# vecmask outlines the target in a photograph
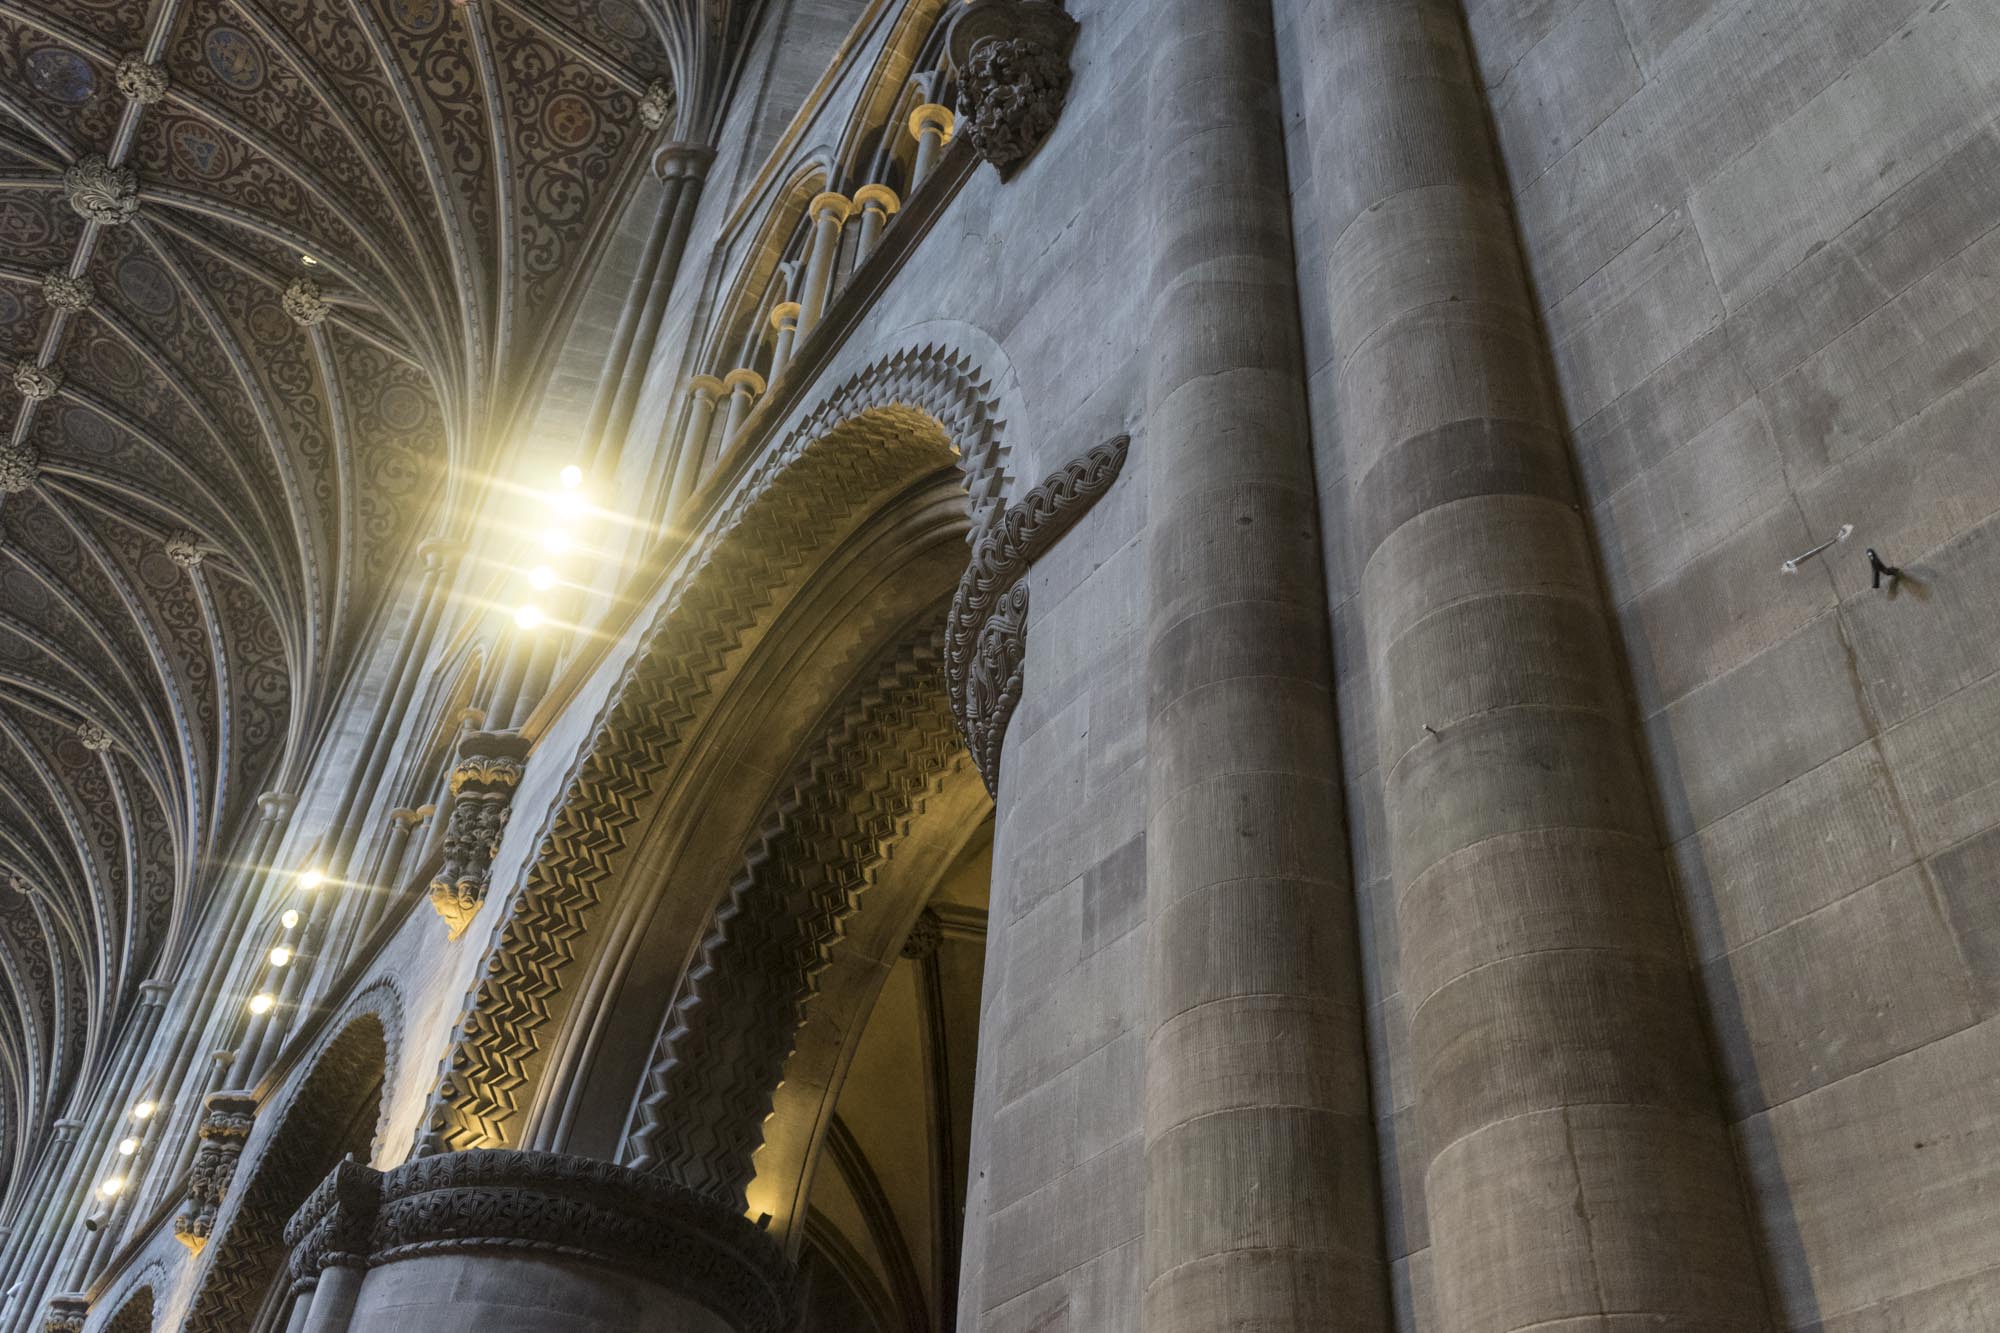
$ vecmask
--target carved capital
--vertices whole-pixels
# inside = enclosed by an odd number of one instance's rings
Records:
[[[174,1234],[194,1253],[198,1255],[210,1236],[220,1208],[232,1183],[240,1155],[253,1127],[258,1102],[249,1093],[225,1091],[212,1094],[205,1100],[198,1130],[198,1146],[190,1172],[187,1207],[174,1219]]]
[[[363,1268],[367,1265],[372,1247],[371,1238],[381,1199],[382,1174],[350,1157],[342,1162],[319,1184],[286,1225],[283,1238],[291,1250],[289,1268],[294,1285],[312,1282],[329,1267]]]
[[[89,1309],[89,1299],[82,1295],[58,1295],[50,1298],[49,1304],[42,1327],[43,1333],[82,1333]]]
[[[40,474],[41,456],[36,446],[28,441],[0,441],[0,493],[13,494],[23,492],[33,486]]]
[[[301,328],[310,328],[323,322],[330,312],[331,306],[324,298],[318,284],[311,278],[301,277],[292,281],[281,296],[281,303],[286,314]]]
[[[1130,438],[1122,435],[1095,448],[1048,476],[975,541],[972,557],[955,594],[947,625],[947,678],[955,715],[990,793],[996,793],[1004,732],[1023,688],[1028,591],[1020,582],[1030,566],[1079,520],[1116,481],[1128,453]]]
[[[59,390],[63,381],[63,375],[60,369],[42,366],[34,360],[25,359],[18,363],[13,374],[13,382],[17,390],[29,401],[43,401],[54,397]]]
[[[67,169],[63,180],[68,200],[74,211],[88,220],[104,225],[120,225],[130,220],[139,211],[138,174],[130,167],[112,166],[102,154],[94,154],[81,159]]]
[[[53,308],[73,312],[81,311],[93,303],[96,295],[94,285],[88,276],[72,276],[60,269],[44,273],[41,284],[44,300]]]
[[[112,747],[114,738],[108,729],[93,721],[84,721],[77,727],[76,734],[84,749],[92,753],[104,753]]]
[[[511,810],[512,797],[523,776],[529,742],[517,733],[471,732],[460,741],[458,762],[449,779],[454,800],[443,843],[444,862],[430,886],[431,902],[448,927],[450,937],[456,939],[467,928],[485,901],[491,878],[491,868]]]
[[[929,908],[925,908],[912,926],[900,949],[901,957],[915,961],[920,961],[930,958],[937,952],[942,940],[942,926],[938,915]]]
[[[190,531],[180,530],[169,534],[164,543],[164,552],[174,564],[182,569],[193,570],[201,565],[206,555],[198,535]]]
[[[1078,23],[1049,0],[971,0],[955,23],[951,41],[960,72],[958,106],[959,128],[978,154],[1008,178],[1040,146],[1059,120],[1071,79],[1069,57]]]
[[[168,73],[163,65],[146,62],[138,57],[131,57],[121,62],[115,73],[115,82],[119,91],[129,99],[145,106],[155,105],[163,99],[170,85]]]
[[[774,1241],[740,1213],[663,1179],[606,1161],[532,1152],[472,1150],[416,1159],[382,1175],[369,1264],[373,1267],[405,1258],[454,1253],[541,1254],[603,1266],[674,1292],[713,1311],[738,1333],[784,1333],[796,1315],[795,1274]]]

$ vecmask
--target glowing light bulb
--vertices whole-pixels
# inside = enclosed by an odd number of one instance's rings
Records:
[[[287,909],[280,917],[281,925],[288,930],[297,927],[300,918],[299,913],[294,909]]]
[[[282,945],[271,948],[268,956],[270,963],[276,967],[285,967],[291,960],[293,955],[291,949]]]
[[[559,474],[560,484],[566,489],[574,490],[581,486],[583,479],[583,473],[581,467],[574,465],[569,465],[562,468]]]
[[[540,609],[532,605],[523,605],[514,611],[514,619],[517,626],[523,629],[534,629],[543,623],[544,617]]]
[[[557,575],[554,569],[547,565],[540,565],[531,570],[527,576],[530,584],[538,590],[547,590],[553,588],[557,581]]]
[[[326,875],[316,867],[305,871],[300,875],[298,881],[301,888],[307,891],[315,890],[325,882]]]
[[[101,1193],[108,1197],[114,1197],[120,1194],[125,1187],[126,1182],[123,1176],[112,1176],[103,1181],[99,1188]]]
[[[572,538],[568,532],[560,528],[552,528],[543,534],[541,541],[543,548],[553,554],[560,554],[568,550],[572,544]]]
[[[134,1106],[131,1113],[133,1118],[141,1120],[149,1119],[157,1109],[156,1103],[150,1100],[144,1100]]]
[[[134,1155],[139,1149],[139,1140],[134,1137],[127,1137],[118,1142],[117,1151],[122,1156],[129,1157]]]
[[[275,998],[270,992],[260,992],[250,999],[248,1006],[251,1013],[261,1015],[269,1012],[275,1006]]]
[[[556,512],[566,518],[575,518],[583,512],[585,505],[584,497],[580,493],[573,491],[566,491],[550,497],[549,502]]]

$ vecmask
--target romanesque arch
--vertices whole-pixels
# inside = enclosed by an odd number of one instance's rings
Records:
[[[449,1047],[418,1144],[420,1152],[515,1145],[521,1133],[521,1098],[546,1061],[551,1028],[563,1018],[580,962],[592,951],[605,893],[628,860],[633,839],[664,794],[686,737],[743,659],[743,650],[841,536],[881,505],[926,477],[956,476],[966,497],[967,530],[992,522],[1008,482],[994,382],[965,353],[933,343],[896,353],[870,364],[803,417],[731,491],[683,557],[668,594],[580,757],[524,880],[495,924],[495,940]]]
[[[254,1159],[245,1155],[203,1256],[205,1262],[183,1324],[183,1333],[239,1333],[250,1326],[283,1270],[285,1251],[282,1235],[286,1221],[336,1163],[349,1154],[366,1160],[378,1138],[402,1028],[401,1005],[392,987],[383,981],[356,996],[294,1079],[259,1112],[276,1125]]]

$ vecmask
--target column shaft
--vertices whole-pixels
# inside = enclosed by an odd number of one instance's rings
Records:
[[[712,432],[718,397],[723,389],[722,382],[712,376],[700,375],[690,381],[686,427],[675,455],[675,463],[668,494],[667,513],[669,520],[677,517],[683,505],[698,483]]]
[[[1409,1003],[1438,1323],[1448,1333],[1505,1333],[1524,1328],[1759,1330],[1766,1326],[1753,1244],[1661,855],[1629,707],[1510,211],[1458,0],[1339,0],[1320,9],[1307,129],[1328,263],[1336,404],[1352,499],[1401,945],[1401,988]]]
[[[1145,1326],[1149,1333],[1384,1331],[1389,1323],[1359,991],[1355,917],[1337,772],[1328,628],[1298,329],[1270,0],[1156,0],[1145,129],[1154,254],[1147,430],[1141,443],[1151,511],[1147,850],[1150,1017],[1146,1088]]]
[[[813,229],[808,262],[802,289],[798,337],[805,338],[821,319],[830,298],[840,240],[845,222],[852,211],[852,203],[840,194],[828,192],[815,197],[807,208]]]

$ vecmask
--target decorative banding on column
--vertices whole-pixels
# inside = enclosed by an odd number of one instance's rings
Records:
[[[1443,1333],[1611,1325],[1748,1333],[1768,1326],[1749,1218],[1705,1040],[1606,603],[1577,495],[1540,325],[1458,0],[1330,6],[1307,121],[1325,254],[1339,438],[1346,453],[1401,950],[1438,1329]]]
[[[797,1315],[795,1271],[772,1238],[738,1212],[672,1182],[606,1161],[535,1152],[474,1150],[416,1159],[377,1177],[366,1262],[371,1269],[428,1256],[459,1254],[534,1255],[596,1265],[674,1293],[712,1311],[740,1333],[786,1333]],[[321,1234],[341,1243],[334,1208],[300,1225],[300,1242],[311,1246]],[[363,1193],[352,1163],[346,1165],[349,1181],[324,1188],[329,1196]]]

